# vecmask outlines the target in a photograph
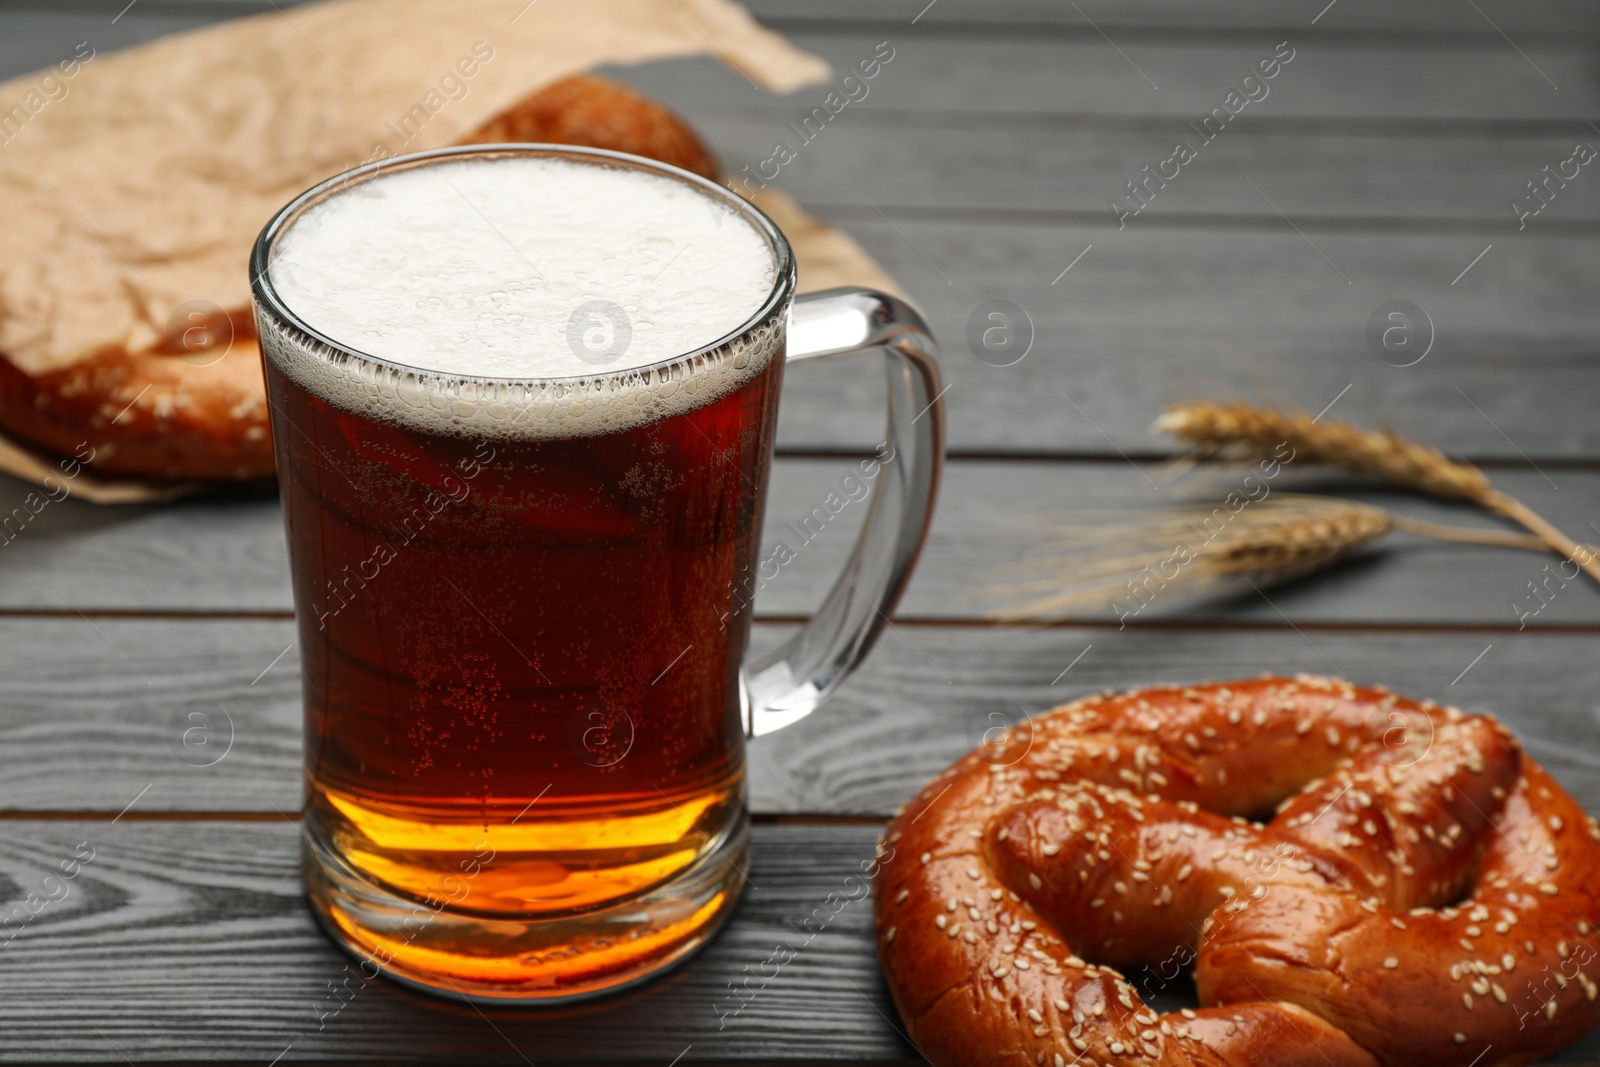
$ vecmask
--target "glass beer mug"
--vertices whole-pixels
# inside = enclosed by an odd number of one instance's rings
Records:
[[[269,222],[253,251],[252,278],[287,533],[304,675],[306,806],[304,880],[314,911],[338,943],[396,979],[451,996],[551,1000],[593,995],[652,975],[693,953],[732,911],[749,863],[744,744],[814,711],[866,655],[905,586],[930,522],[942,462],[943,416],[934,342],[918,313],[890,295],[848,288],[796,297],[794,258],[781,231],[731,191],[681,170],[617,153],[550,146],[444,148],[354,170],[304,193]],[[747,660],[753,589],[785,560],[757,559],[780,387],[786,362],[865,352],[886,360],[889,394],[887,441],[875,458],[849,462],[867,514],[858,544],[815,617],[772,654]]]

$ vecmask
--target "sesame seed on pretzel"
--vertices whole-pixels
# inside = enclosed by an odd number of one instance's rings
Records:
[[[1494,720],[1332,680],[1301,675],[1089,697],[1035,718],[952,765],[900,812],[887,831],[875,889],[879,953],[891,990],[912,1037],[933,1064],[1051,1067],[1129,1062],[1169,1065],[1513,1065],[1541,1058],[1574,1041],[1600,1020],[1594,928],[1600,917],[1600,828]],[[1191,960],[1201,1008],[1161,1015],[1148,1008],[1118,968]]]

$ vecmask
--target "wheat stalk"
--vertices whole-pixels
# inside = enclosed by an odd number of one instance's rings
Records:
[[[1130,605],[1175,583],[1196,592],[1238,578],[1266,585],[1299,577],[1330,565],[1396,529],[1449,540],[1546,550],[1540,539],[1495,531],[1464,529],[1403,519],[1381,508],[1338,498],[1276,493],[1235,510],[1204,504],[1074,516],[1072,524],[1050,522],[1041,536],[1058,549],[1062,544],[1061,527],[1074,531],[1068,550],[1029,559],[993,572],[997,582],[983,590],[983,599],[1004,601],[989,616],[1010,621],[1044,618],[1122,600]]]
[[[1172,406],[1153,424],[1152,430],[1168,432],[1192,446],[1198,458],[1228,461],[1270,460],[1339,466],[1356,473],[1378,476],[1388,483],[1443,498],[1465,500],[1526,527],[1549,549],[1571,560],[1600,583],[1600,559],[1594,550],[1571,539],[1515,497],[1494,488],[1485,474],[1473,464],[1451,460],[1430,446],[1407,440],[1391,431],[1369,431],[1338,420],[1322,421],[1299,411],[1285,413],[1240,402],[1228,403],[1204,401]],[[1289,459],[1283,457],[1284,446],[1293,450]]]

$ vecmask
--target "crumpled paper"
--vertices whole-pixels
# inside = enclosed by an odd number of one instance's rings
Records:
[[[0,84],[0,351],[30,375],[57,369],[108,343],[138,350],[156,341],[176,309],[200,301],[225,309],[249,306],[248,252],[262,226],[282,204],[330,175],[373,160],[448,145],[544,84],[592,68],[692,56],[713,56],[771,92],[788,92],[827,78],[828,64],[762,27],[731,0],[334,0],[226,22],[106,55],[87,42],[53,66]],[[803,291],[857,284],[899,291],[879,266],[849,236],[812,220],[785,194],[767,188],[753,198],[792,240]],[[109,477],[84,468],[69,482],[72,496],[98,503],[154,502],[209,488]],[[59,460],[0,436],[0,470],[36,484],[60,485]]]

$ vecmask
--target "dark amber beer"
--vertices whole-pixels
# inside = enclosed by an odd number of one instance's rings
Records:
[[[742,387],[680,416],[617,433],[552,441],[428,436],[341,410],[279,373],[271,376],[271,404],[288,431],[275,437],[298,604],[308,604],[299,633],[305,671],[322,684],[307,693],[307,760],[312,818],[324,834],[362,856],[365,871],[417,898],[453,896],[462,860],[485,848],[496,853],[460,903],[484,915],[558,912],[617,899],[666,880],[715,844],[741,800],[743,766],[737,678],[749,630],[749,606],[734,595],[735,581],[755,563],[761,503],[744,485],[765,483],[782,362],[774,359]]]
[[[390,975],[457,996],[555,998],[590,994],[643,977],[693,951],[731,910],[747,865],[744,738],[808,712],[860,657],[878,627],[853,603],[833,613],[807,646],[748,673],[751,601],[794,277],[783,236],[729,193],[680,172],[613,154],[510,147],[423,154],[318,187],[273,220],[257,250],[257,304],[305,678],[306,882],[316,912],[342,944]],[[932,425],[899,435],[924,466],[878,495],[900,493],[897,526],[869,537],[889,546],[852,564],[863,604],[877,614],[902,587],[932,503],[941,412],[933,405]],[[909,403],[938,396],[931,358],[905,354]]]

